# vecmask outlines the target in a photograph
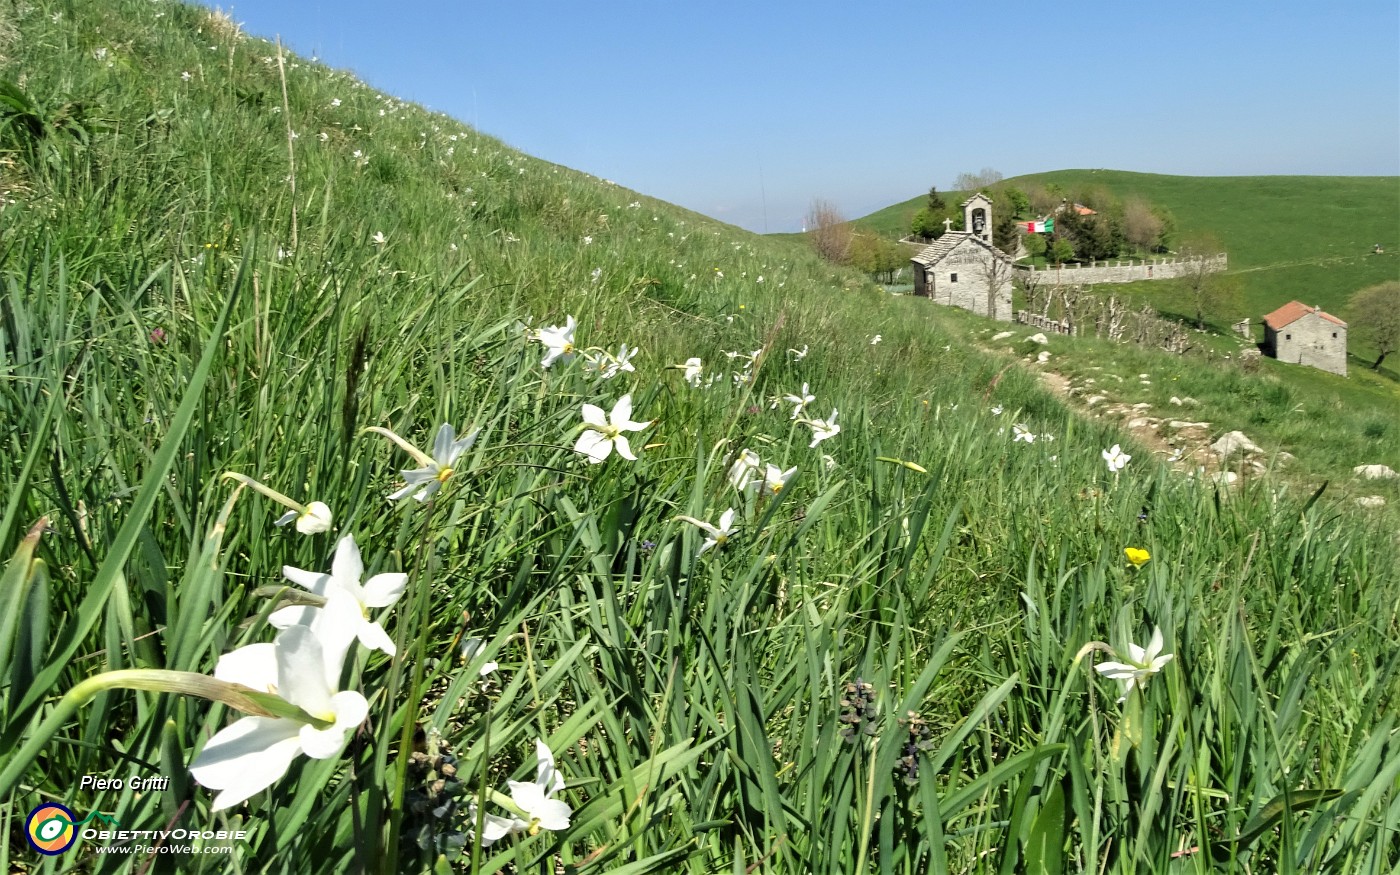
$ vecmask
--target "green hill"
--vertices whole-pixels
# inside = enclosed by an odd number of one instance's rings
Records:
[[[1395,863],[1400,594],[1392,482],[1375,484],[1393,506],[1361,512],[1351,487],[1261,475],[1228,490],[1175,471],[1108,422],[1076,415],[985,337],[995,326],[884,291],[790,242],[767,240],[508,148],[490,137],[239,32],[228,18],[194,6],[146,0],[40,0],[1,7],[0,135],[0,436],[4,440],[0,591],[0,861],[13,871],[771,873],[1090,871],[1378,871]],[[1212,363],[1183,374],[1269,410],[1282,399],[1274,378]],[[1379,451],[1394,443],[1385,421],[1352,444]]]

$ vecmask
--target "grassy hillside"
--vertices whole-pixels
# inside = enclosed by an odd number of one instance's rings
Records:
[[[1174,473],[1109,423],[1075,416],[1007,355],[981,349],[987,324],[882,291],[789,242],[767,240],[511,150],[496,140],[269,45],[198,7],[145,0],[38,2],[0,7],[19,35],[0,51],[0,438],[4,439],[0,591],[0,866],[12,871],[527,872],[1377,871],[1396,865],[1400,587],[1392,518],[1265,476],[1229,492]]]

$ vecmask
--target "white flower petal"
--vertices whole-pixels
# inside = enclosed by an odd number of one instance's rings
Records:
[[[284,565],[282,571],[286,579],[300,586],[317,595],[324,595],[331,580],[331,575],[308,571]]]
[[[620,456],[634,462],[637,458],[631,450],[627,439],[624,435],[620,434],[613,439],[613,441]]]
[[[296,517],[296,529],[303,534],[314,534],[328,531],[332,526],[332,514],[330,509],[325,503],[314,501],[306,506],[306,512]]]
[[[370,578],[363,586],[364,604],[368,607],[386,607],[394,604],[402,595],[406,587],[408,577],[407,573],[381,573]]]
[[[219,680],[243,685],[260,692],[275,692],[277,687],[277,662],[275,645],[271,643],[258,643],[235,649],[219,657],[214,672],[214,677]]]
[[[277,662],[277,690],[280,697],[304,710],[314,717],[326,719],[331,712],[331,697],[333,689],[327,682],[328,672],[321,643],[310,627],[292,626],[280,632],[275,642]],[[335,673],[338,679],[339,669],[337,665]]]
[[[455,440],[455,429],[448,423],[443,423],[440,427],[435,436],[432,456],[439,465],[445,466],[450,465],[450,458],[453,444]]]
[[[601,429],[607,427],[608,423],[604,411],[595,405],[586,403],[582,405],[582,419],[587,424]]]
[[[212,808],[218,810],[236,805],[271,785],[281,778],[301,751],[299,732],[303,724],[287,719],[249,716],[239,720],[214,735],[190,764],[189,768],[193,777],[203,786],[222,791],[214,798]]]
[[[390,656],[396,655],[396,647],[393,641],[379,623],[371,622],[364,622],[359,625],[357,637],[360,643],[369,650],[380,650]]]
[[[339,583],[343,585],[345,581],[353,581],[357,586],[364,570],[360,552],[352,534],[347,534],[338,541],[336,550],[332,562],[332,577]]]
[[[585,430],[579,437],[575,445],[574,450],[589,457],[590,463],[600,463],[606,460],[612,449],[612,442],[599,432],[591,430]]]
[[[622,396],[615,404],[610,414],[610,421],[616,425],[629,422],[632,411],[632,399],[630,393]]]

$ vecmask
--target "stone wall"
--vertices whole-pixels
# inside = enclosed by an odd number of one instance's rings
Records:
[[[1052,285],[1067,284],[1124,283],[1148,280],[1177,278],[1186,275],[1201,259],[1182,258],[1178,259],[1156,259],[1140,263],[1121,261],[1107,262],[1095,262],[1085,265],[1064,265],[1056,267],[1015,266],[1019,277],[1027,282],[1033,280]],[[1227,257],[1224,253],[1204,259],[1210,272],[1220,272],[1227,269]]]

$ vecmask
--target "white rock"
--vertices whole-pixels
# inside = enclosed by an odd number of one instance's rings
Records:
[[[1366,496],[1357,498],[1355,503],[1364,508],[1377,508],[1385,506],[1386,502],[1382,496]]]
[[[1145,402],[1141,402],[1132,405],[1132,409],[1138,411],[1146,410],[1151,409],[1152,404]]]
[[[993,342],[1002,340],[1012,336],[1014,332],[1008,331],[1004,331],[994,335],[991,339]]]
[[[1033,335],[1028,336],[1025,340],[1043,345],[1048,344],[1048,339],[1044,333],[1038,333]]]
[[[1238,475],[1232,471],[1223,471],[1212,474],[1211,479],[1218,484],[1228,486],[1233,485],[1238,479]]]
[[[1262,453],[1262,449],[1241,432],[1233,431],[1226,434],[1211,445],[1212,451],[1224,460],[1238,454]]]
[[[1178,420],[1171,420],[1168,427],[1174,430],[1180,430],[1189,428],[1206,429],[1210,428],[1211,423],[1207,422],[1193,422]]]
[[[1147,379],[1151,376],[1150,375],[1146,373],[1142,373],[1138,375],[1140,379]]]
[[[1129,429],[1155,428],[1157,423],[1150,419],[1141,417],[1129,420],[1127,424]]]
[[[1182,399],[1176,396],[1172,396],[1169,400],[1169,403],[1176,406],[1181,406],[1183,403]]]
[[[1094,395],[1086,398],[1086,404],[1091,407],[1103,402],[1106,400],[1106,396],[1100,395]]]
[[[1037,357],[1037,363],[1044,364],[1050,359],[1051,355],[1050,351],[1041,351]]]
[[[1361,478],[1370,480],[1385,479],[1393,479],[1400,476],[1398,473],[1386,465],[1376,464],[1358,466],[1353,469],[1354,473]]]

